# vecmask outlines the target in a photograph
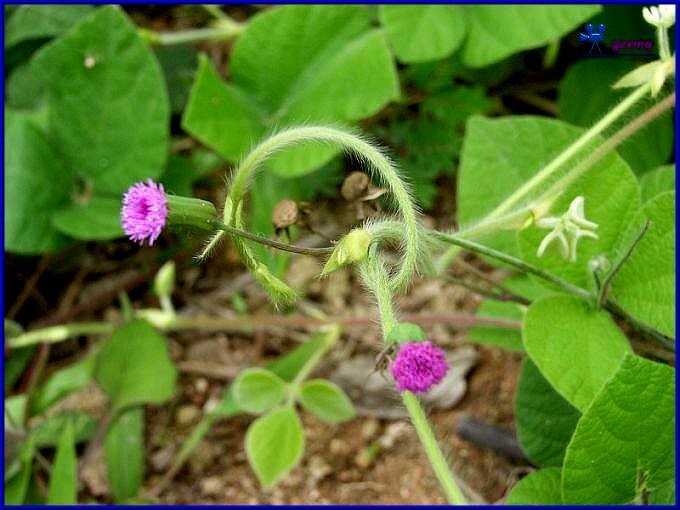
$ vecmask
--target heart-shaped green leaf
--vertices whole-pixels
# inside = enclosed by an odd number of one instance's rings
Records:
[[[99,354],[95,371],[96,381],[108,395],[114,408],[118,409],[137,404],[151,403],[158,404],[167,400],[174,394],[177,375],[177,371],[170,359],[166,338],[160,334],[144,320],[136,320],[119,328],[108,341]]]
[[[675,316],[676,312],[675,295],[675,191],[668,191],[658,195],[648,202],[643,209],[644,217],[650,221],[648,229],[630,256],[613,279],[611,287],[612,298],[635,318],[671,337],[675,336]]]
[[[464,8],[457,5],[380,5],[379,10],[379,17],[386,31],[396,55],[403,63],[415,63],[441,59],[453,53],[460,45],[465,35],[466,23]]]
[[[260,417],[251,424],[246,434],[245,447],[250,464],[262,485],[267,488],[272,485],[282,477],[300,461],[304,450],[304,435],[302,425],[294,409],[286,406],[277,408]]]
[[[561,469],[556,467],[539,470],[529,474],[520,480],[511,490],[505,501],[505,505],[562,505],[561,488]]]
[[[628,354],[611,380],[607,382],[579,421],[572,440],[567,449],[563,469],[562,487],[564,502],[568,504],[629,504],[642,495],[643,491],[651,490],[675,478],[675,374],[674,368]]]
[[[244,371],[234,380],[233,393],[234,397],[238,405],[245,411],[256,414],[259,414],[269,410],[280,403],[284,395],[285,387],[284,381],[276,375],[268,370],[261,368],[252,368]]]
[[[526,351],[543,375],[558,392],[580,411],[585,410],[603,385],[616,371],[624,355],[632,351],[628,341],[607,313],[593,308],[583,301],[571,296],[563,295],[556,295],[542,298],[534,302],[529,308],[525,316],[522,334]]]
[[[299,400],[303,407],[309,412],[324,421],[331,423],[339,423],[353,418],[356,414],[354,407],[349,399],[342,389],[335,384],[325,380],[319,379],[314,379],[304,383],[300,389]]]
[[[169,116],[168,97],[160,67],[151,50],[138,34],[137,28],[118,6],[104,6],[83,19],[70,31],[42,48],[33,58],[33,66],[44,79],[49,99],[49,130],[67,168],[91,182],[96,190],[115,194],[122,192],[132,183],[149,177],[156,178],[162,173],[167,151]]]

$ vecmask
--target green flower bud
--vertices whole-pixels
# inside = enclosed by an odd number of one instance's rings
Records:
[[[324,276],[344,266],[362,261],[366,258],[372,238],[370,233],[363,229],[353,229],[339,241],[330,257],[322,270],[321,275]]]
[[[156,274],[154,281],[154,289],[156,294],[160,297],[170,297],[173,293],[175,282],[175,265],[174,261],[170,260],[163,265]]]
[[[217,218],[217,213],[214,205],[210,202],[195,198],[172,195],[166,195],[168,206],[168,223],[171,225],[177,225],[193,227],[203,230],[213,231],[212,221]]]
[[[427,336],[423,329],[419,325],[407,322],[402,322],[395,325],[389,332],[387,336],[387,343],[396,343],[400,344],[410,342],[418,342],[427,340]]]
[[[268,268],[264,264],[257,262],[257,265],[253,272],[254,277],[267,292],[272,300],[273,304],[277,307],[294,304],[298,297],[295,291],[284,282],[271,273]]]

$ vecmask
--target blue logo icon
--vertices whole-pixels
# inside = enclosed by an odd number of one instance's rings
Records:
[[[584,28],[586,33],[579,33],[578,36],[579,41],[584,42],[592,42],[591,49],[590,47],[589,55],[592,54],[594,47],[597,47],[600,54],[602,54],[602,51],[598,43],[603,42],[604,38],[604,33],[607,27],[603,24],[599,24],[596,32],[592,23],[587,23]]]

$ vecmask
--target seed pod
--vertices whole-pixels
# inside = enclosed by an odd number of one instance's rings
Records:
[[[288,199],[284,199],[277,204],[273,210],[272,215],[272,222],[277,231],[284,229],[297,223],[299,216],[299,209],[298,205],[295,201]]]

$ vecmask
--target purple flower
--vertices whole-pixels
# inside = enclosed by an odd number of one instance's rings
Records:
[[[146,239],[151,247],[159,236],[166,224],[168,216],[168,205],[166,196],[162,185],[148,179],[147,184],[140,182],[132,185],[124,195],[121,213],[121,223],[126,234],[130,239],[143,245]]]
[[[416,393],[425,393],[433,386],[441,381],[447,373],[449,367],[443,350],[433,345],[429,342],[415,342],[405,343],[401,345],[395,360],[391,366],[391,371],[397,383],[397,390],[401,392],[406,390]]]

